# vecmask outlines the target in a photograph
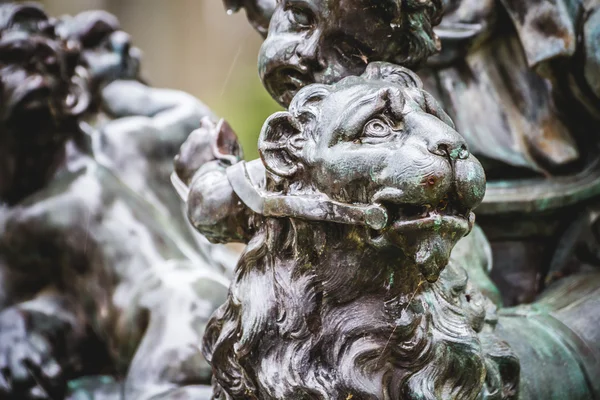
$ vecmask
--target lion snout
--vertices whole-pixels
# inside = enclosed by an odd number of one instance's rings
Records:
[[[452,179],[454,183],[450,189],[448,194],[459,202],[460,208],[471,210],[480,204],[485,193],[485,174],[483,168],[477,159],[470,153],[463,137],[453,128],[432,115],[421,113],[413,113],[410,117],[410,123],[419,140],[423,140],[428,153],[438,160],[443,159],[452,169]]]
[[[482,201],[484,197],[486,189],[486,181],[484,169],[478,160],[474,156],[470,156],[468,159],[456,161],[454,169],[456,194],[463,207],[472,210],[478,206]]]

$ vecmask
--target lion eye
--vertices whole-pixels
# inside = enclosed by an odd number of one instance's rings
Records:
[[[375,118],[368,122],[365,126],[363,130],[363,137],[380,138],[385,138],[391,134],[392,130],[388,123],[381,119]]]

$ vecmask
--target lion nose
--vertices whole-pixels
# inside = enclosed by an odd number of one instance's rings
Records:
[[[430,141],[427,146],[429,151],[433,154],[444,157],[447,157],[453,161],[460,159],[467,159],[470,154],[466,144],[460,136],[456,134],[453,134],[448,137],[440,138],[437,140]]]

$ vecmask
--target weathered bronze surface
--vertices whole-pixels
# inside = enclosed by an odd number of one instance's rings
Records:
[[[492,243],[495,263],[494,276],[508,305],[532,301],[549,280],[587,268],[590,259],[582,259],[578,253],[597,217],[587,206],[597,202],[600,186],[597,150],[598,136],[595,130],[599,116],[600,104],[596,87],[598,73],[589,73],[598,66],[598,25],[595,21],[599,3],[595,1],[546,1],[449,2],[441,24],[436,30],[442,42],[442,53],[429,59],[426,68],[421,71],[428,89],[439,99],[485,167],[489,183],[486,199],[478,210],[479,221]]]
[[[152,88],[140,76],[140,54],[112,14],[94,11],[54,21],[35,5],[0,4],[0,398],[17,399],[360,399],[600,399],[600,260],[597,206],[600,184],[595,127],[599,114],[599,3],[595,0],[518,1],[419,0],[223,0],[228,11],[245,9],[250,23],[266,38],[259,56],[259,72],[267,90],[286,110],[268,118],[259,137],[260,160],[245,161],[234,131],[197,100],[181,92]],[[219,259],[222,248],[212,243],[247,243],[230,283],[222,272],[232,272],[231,257]],[[183,216],[178,195],[186,200],[188,223]],[[475,225],[473,209],[477,208],[482,227]]]
[[[592,209],[583,213],[590,223],[572,225],[570,214],[596,199],[600,188],[600,180],[596,153],[597,135],[591,131],[598,119],[597,74],[591,73],[598,65],[596,13],[598,5],[595,1],[524,2],[462,1],[444,1],[445,14],[441,24],[435,29],[442,51],[429,59],[419,73],[424,78],[425,86],[442,104],[464,134],[470,149],[482,159],[489,179],[487,195],[479,209],[480,220],[494,247],[494,278],[501,289],[506,304],[516,304],[533,300],[549,280],[587,268],[588,260],[579,258],[577,248],[588,242],[596,218]],[[261,53],[261,71],[292,71],[287,78],[277,78],[276,74],[264,74],[265,85],[277,99],[311,81],[328,83],[364,70],[358,59],[401,62],[407,56],[399,50],[389,53],[370,43],[381,37],[373,27],[387,27],[388,14],[363,15],[363,9],[376,10],[368,5],[348,7],[341,13],[336,1],[315,1],[306,3],[281,2],[273,16],[270,34]],[[330,61],[340,52],[346,54],[346,68],[333,68],[340,63]],[[310,37],[313,43],[304,60],[301,38]],[[341,49],[338,37],[353,37],[352,45]],[[418,32],[417,24],[395,25],[395,31],[413,29]],[[387,33],[385,43],[394,42],[395,34]],[[397,49],[406,41],[400,36],[396,42]],[[364,26],[352,21],[369,20]],[[321,64],[309,60],[323,60]]]
[[[585,212],[591,223],[575,225],[569,222],[572,211],[594,201],[600,190],[600,174],[597,159],[597,135],[592,131],[600,114],[596,68],[600,65],[597,47],[597,1],[516,2],[512,1],[369,1],[314,0],[306,2],[283,1],[278,3],[274,13],[266,12],[260,18],[271,16],[271,26],[260,56],[259,69],[267,89],[281,104],[287,104],[297,89],[311,82],[332,83],[343,77],[361,73],[369,61],[382,60],[417,67],[427,89],[439,100],[465,138],[471,151],[481,159],[488,175],[487,195],[479,209],[480,220],[494,247],[495,278],[502,290],[505,303],[510,304],[532,301],[549,280],[586,268],[586,261],[577,256],[577,247],[588,240],[591,225],[597,220],[593,211]],[[443,9],[442,23],[431,32],[431,25],[438,23]],[[546,234],[531,234],[532,225]],[[438,48],[441,52],[425,61]],[[514,223],[525,219],[519,227]],[[549,230],[547,219],[554,228]]]
[[[187,227],[183,228],[169,208],[176,194],[160,197],[169,182],[165,164],[191,129],[196,126],[208,110],[185,94],[149,88],[140,82],[114,79],[133,78],[137,72],[135,52],[107,14],[91,13],[65,21],[49,20],[39,6],[33,5],[0,4],[0,153],[0,398],[17,399],[96,395],[96,399],[167,397],[184,396],[195,398],[207,388],[196,385],[210,382],[210,369],[198,348],[210,313],[225,300],[227,281],[219,272],[221,267],[207,262],[190,241]],[[78,377],[99,374],[116,378],[71,382]],[[167,184],[158,183],[162,175]]]

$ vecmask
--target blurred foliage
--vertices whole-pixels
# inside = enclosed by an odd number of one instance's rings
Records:
[[[270,96],[263,86],[257,75],[256,69],[246,68],[236,73],[227,83],[222,96],[213,104],[209,104],[215,113],[228,121],[238,136],[242,145],[246,159],[251,160],[258,157],[257,142],[262,127],[267,117],[282,109]]]

